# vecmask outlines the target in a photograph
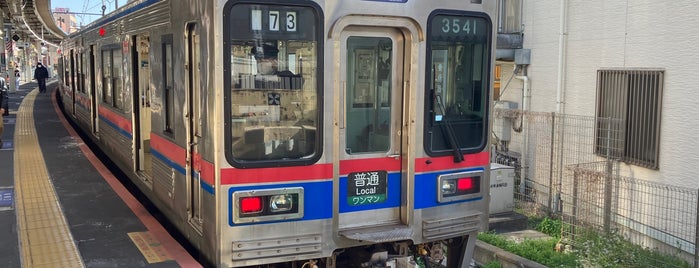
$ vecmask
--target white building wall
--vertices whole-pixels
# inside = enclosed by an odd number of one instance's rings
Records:
[[[531,64],[528,68],[528,76],[533,79],[532,74],[545,74],[536,76],[536,80],[531,80],[530,87],[531,97],[530,110],[535,111],[554,111],[556,106],[555,89],[557,78],[556,74],[558,62],[558,56],[556,52],[558,48],[559,17],[558,12],[559,3],[555,1],[523,1],[525,31],[524,35],[525,47],[531,49]],[[555,92],[552,96],[550,92]]]
[[[593,1],[568,1],[567,18],[567,29],[565,37],[564,86],[564,113],[568,114],[594,116],[595,112],[596,90],[596,71],[602,68],[661,68],[665,70],[662,109],[659,171],[628,165],[623,167],[624,175],[642,179],[688,187],[697,187],[699,180],[699,169],[694,168],[699,162],[699,144],[696,139],[699,128],[699,91],[692,82],[699,71],[699,1],[691,0],[663,1],[647,1],[643,0],[612,1],[597,0]],[[556,111],[558,74],[561,15],[560,8],[563,1],[545,0],[541,1],[524,1],[524,48],[531,49],[531,63],[528,67],[528,73],[531,83],[531,111]],[[502,98],[520,102],[522,82],[514,78]],[[512,66],[503,65],[502,87],[511,75]]]

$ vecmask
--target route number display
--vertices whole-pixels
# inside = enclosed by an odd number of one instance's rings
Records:
[[[278,32],[282,31],[291,32],[296,32],[298,24],[297,16],[297,12],[293,11],[286,11],[270,10],[266,11],[253,9],[251,12],[251,30],[256,31],[263,31],[263,17],[266,17],[267,26],[265,30],[272,32]]]

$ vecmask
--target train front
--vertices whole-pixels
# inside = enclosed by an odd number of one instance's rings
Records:
[[[278,263],[282,267],[411,267],[417,262],[439,264],[449,267],[468,267],[478,232],[485,227],[488,215],[489,112],[493,48],[492,18],[496,4],[447,0],[428,1],[398,0],[369,1],[228,1],[223,8],[222,101],[223,109],[221,167],[216,184],[218,202],[220,266],[248,266]]]

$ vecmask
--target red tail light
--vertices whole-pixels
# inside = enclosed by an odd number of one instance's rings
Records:
[[[469,177],[465,178],[459,178],[457,181],[457,190],[460,191],[466,191],[471,190],[474,186],[473,179],[472,177]]]
[[[259,197],[245,197],[240,199],[241,208],[241,212],[244,213],[254,213],[261,212],[263,207],[262,204],[262,197],[257,196]]]

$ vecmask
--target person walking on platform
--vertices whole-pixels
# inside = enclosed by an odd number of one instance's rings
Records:
[[[8,99],[8,95],[6,87],[5,79],[1,77],[0,78],[0,149],[1,147],[2,149],[3,145],[1,138],[4,130],[4,127],[3,116],[9,114]]]
[[[20,71],[17,69],[14,70],[15,84],[15,91],[19,91],[20,85]]]
[[[46,80],[49,76],[48,71],[42,64],[43,63],[39,62],[35,70],[34,77],[37,81],[39,86],[40,93],[42,93],[46,92]]]

